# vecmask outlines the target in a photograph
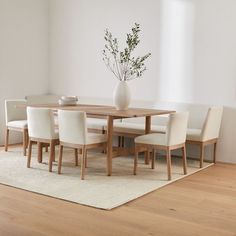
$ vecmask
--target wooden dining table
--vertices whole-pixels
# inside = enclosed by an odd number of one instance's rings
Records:
[[[118,110],[112,106],[103,105],[81,104],[73,105],[69,106],[65,106],[57,104],[42,104],[40,105],[29,105],[32,107],[40,107],[49,108],[56,111],[60,109],[67,110],[75,110],[87,112],[86,113],[88,117],[105,118],[107,119],[107,175],[110,176],[112,175],[112,170],[113,148],[113,121],[117,119],[128,118],[141,117],[145,117],[145,134],[150,133],[151,129],[151,116],[170,114],[176,112],[172,110],[147,109],[145,108],[129,108],[126,110]],[[146,155],[150,155],[147,152]]]

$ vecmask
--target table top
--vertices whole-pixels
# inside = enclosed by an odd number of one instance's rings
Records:
[[[81,104],[74,105],[68,106],[56,104],[43,104],[37,105],[39,104],[35,105],[30,105],[30,107],[41,107],[50,108],[54,110],[60,110],[58,109],[67,110],[74,110],[85,111],[88,115],[103,116],[111,116],[115,118],[126,118],[139,117],[148,116],[161,115],[173,113],[176,111],[170,110],[149,109],[143,108],[128,108],[128,110],[116,110],[116,108],[112,106],[102,105]]]

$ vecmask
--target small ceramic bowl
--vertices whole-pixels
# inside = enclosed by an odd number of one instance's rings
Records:
[[[78,97],[76,96],[63,96],[62,95],[61,100],[67,102],[78,101]]]

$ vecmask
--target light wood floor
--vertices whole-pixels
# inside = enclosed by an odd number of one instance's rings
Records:
[[[149,235],[170,236],[180,236],[205,235],[210,236],[227,235],[236,236],[236,165],[216,164],[216,165],[165,187],[138,199],[125,205],[110,211],[100,210],[40,195],[7,186],[0,185],[0,235],[3,236],[36,236],[40,235],[67,236],[80,235],[89,236],[93,235],[100,236],[124,236],[128,235],[135,236]]]

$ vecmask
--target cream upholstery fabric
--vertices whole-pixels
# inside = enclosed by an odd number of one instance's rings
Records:
[[[167,144],[167,138],[166,134],[150,133],[152,134],[148,134],[140,136],[139,135],[136,139],[135,137],[135,143],[149,144],[154,145],[159,145],[166,146]]]
[[[27,120],[19,120],[15,121],[11,121],[7,123],[7,126],[10,127],[15,128],[19,128],[23,129],[27,128]]]
[[[28,105],[47,104],[58,104],[58,101],[61,97],[61,95],[45,94],[42,95],[30,95],[25,97],[26,100]]]
[[[108,137],[104,134],[88,133],[87,135],[87,139],[86,144],[93,144],[106,142],[107,138]]]
[[[143,124],[135,123],[131,123],[122,121],[121,123],[115,123],[114,128],[114,132],[127,133],[131,134],[135,134],[139,135],[141,134],[145,134],[145,121]],[[165,133],[166,129],[166,126],[154,125],[151,126],[151,131],[159,133]],[[106,126],[105,129],[107,128]]]
[[[48,139],[58,139],[58,133],[55,132],[55,128],[53,113],[51,109],[43,108],[36,108],[28,107],[27,109],[27,113],[28,127],[29,137],[35,138]]]
[[[86,144],[87,135],[86,116],[86,112],[70,111],[59,110],[58,112],[58,116],[59,134],[60,141],[75,144],[79,144],[83,145]]]
[[[211,107],[208,111],[207,118],[203,126],[202,133],[202,140],[204,141],[216,138],[218,138],[220,129],[221,121],[222,117],[223,109],[222,107]]]
[[[166,126],[168,122],[168,115],[158,115],[156,116],[152,116],[151,119],[151,124],[154,125],[162,126]],[[128,118],[122,119],[122,123],[130,123],[143,124],[141,125],[145,124],[145,117],[136,117],[134,118]]]
[[[5,100],[5,115],[6,125],[8,125],[8,123],[12,121],[27,120],[26,109],[26,100],[22,99],[18,99],[16,100]],[[19,125],[19,124],[20,123],[16,124]]]
[[[201,129],[187,129],[187,138],[186,138],[187,140],[196,141],[201,141]]]
[[[188,129],[187,134],[187,140],[194,141],[205,141],[213,139],[218,138],[220,129],[221,121],[222,117],[223,109],[222,107],[211,107],[209,109],[204,123],[202,129]]]
[[[179,113],[174,113],[169,115],[169,120],[167,128],[166,134],[160,134],[156,133],[139,136],[140,137],[135,138],[135,143],[150,144],[154,145],[171,146],[180,144],[185,143],[186,138],[186,134],[188,119],[188,112],[181,112]]]
[[[144,131],[144,124],[130,123],[123,122],[115,124],[113,128],[114,132],[127,133],[132,134],[136,134],[138,135],[146,133]],[[106,128],[107,130],[107,127]]]
[[[208,111],[209,107],[209,105],[204,104],[184,103],[173,102],[165,101],[157,101],[153,107],[155,109],[173,110],[177,112],[182,112],[187,111],[189,112],[188,127],[189,128],[194,128],[201,129]]]
[[[44,94],[42,95],[29,95],[25,97],[26,101],[27,101],[27,105],[31,105],[46,104],[58,104],[58,102],[61,97],[61,95],[48,94]],[[56,126],[58,125],[57,112],[54,112],[54,121]]]
[[[105,119],[91,118],[87,118],[86,120],[87,126],[87,128],[99,130],[104,130],[104,128],[107,124],[107,120]]]
[[[152,125],[151,128],[151,132],[162,133],[166,133],[166,126],[162,125]]]
[[[106,135],[100,134],[93,134],[87,133],[86,117],[86,113],[85,112],[75,111],[69,111],[59,110],[58,113],[59,131],[60,141],[73,144],[84,145],[95,143],[101,143],[106,141]]]
[[[134,135],[138,135],[145,134],[145,117],[137,117],[135,118],[125,118],[120,121],[121,120],[115,120],[114,123],[114,132],[120,133],[124,133]],[[168,121],[168,117],[163,115],[159,116],[153,116],[152,119],[151,131],[154,132],[161,133],[165,133],[166,131],[166,125]],[[107,125],[105,125],[105,130],[107,130]]]
[[[58,117],[57,112],[55,113],[56,112],[53,113],[55,126],[58,127]]]
[[[104,130],[106,125],[107,125],[107,121],[106,119],[90,118],[86,118],[87,128],[90,129],[94,129],[102,131]],[[56,112],[54,115],[54,117],[55,125],[58,126],[58,117]]]
[[[167,138],[167,146],[177,145],[183,143],[185,143],[186,139],[186,135],[188,122],[188,112],[180,112],[178,113],[170,114],[169,117],[169,122],[167,128],[166,134]]]

